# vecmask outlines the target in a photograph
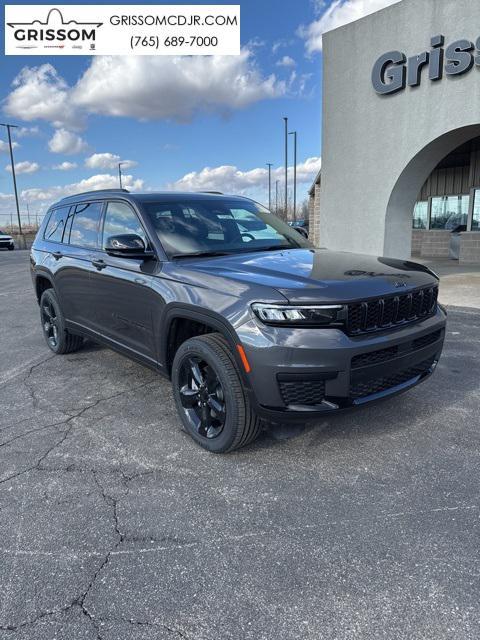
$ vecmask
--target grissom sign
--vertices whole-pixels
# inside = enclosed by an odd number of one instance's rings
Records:
[[[471,70],[475,64],[480,66],[480,36],[475,43],[466,39],[457,40],[444,48],[445,40],[444,35],[437,35],[431,38],[431,50],[407,58],[406,54],[400,51],[390,51],[379,57],[372,70],[372,84],[377,93],[383,95],[393,94],[405,89],[407,85],[412,87],[420,85],[422,77],[422,70],[428,66],[428,77],[431,82],[441,80],[444,74],[448,76],[458,76]]]
[[[12,55],[236,55],[240,55],[240,5],[20,5],[5,5],[5,55]]]

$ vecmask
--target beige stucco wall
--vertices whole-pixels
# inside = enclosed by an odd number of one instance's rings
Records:
[[[379,55],[392,50],[401,50],[409,57],[430,49],[430,37],[439,34],[445,35],[445,44],[464,38],[475,42],[480,35],[479,0],[403,0],[370,16],[324,35],[323,54],[324,59],[322,173],[321,197],[322,207],[318,234],[322,245],[332,249],[405,257],[411,254],[411,222],[413,206],[423,183],[441,158],[470,138],[480,134],[480,67],[476,66],[466,74],[433,82],[428,79],[428,69],[423,69],[421,86],[409,87],[395,95],[381,96],[374,91],[371,81],[372,68]]]

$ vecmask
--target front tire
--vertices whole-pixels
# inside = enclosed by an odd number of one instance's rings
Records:
[[[56,354],[66,354],[76,351],[81,348],[83,341],[83,337],[71,334],[67,331],[63,314],[56,295],[53,289],[48,289],[43,292],[40,301],[40,314],[43,332],[46,341],[49,348]]]
[[[255,413],[244,390],[238,369],[228,344],[221,334],[213,333],[192,338],[183,343],[176,352],[172,368],[172,380],[175,403],[181,420],[185,429],[194,440],[203,447],[213,453],[227,453],[251,443],[258,435],[261,429],[261,421]]]
[[[13,251],[14,250],[14,246],[9,246],[8,249],[9,251]]]

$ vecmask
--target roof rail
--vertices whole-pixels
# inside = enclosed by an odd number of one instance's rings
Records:
[[[125,193],[130,193],[130,191],[126,189],[122,188],[114,188],[110,189],[101,189],[88,191],[70,195],[65,197],[64,199],[75,197],[95,194],[104,193],[114,193],[118,192]]]
[[[112,190],[115,194],[118,190],[122,193],[129,193],[131,192],[127,189],[95,189],[92,191],[83,191],[80,193],[76,193],[75,196],[88,196],[92,193],[112,193]]]
[[[205,191],[201,190],[203,191],[198,191],[198,193],[214,194],[217,195],[223,195],[223,192],[217,191],[208,191],[210,190]]]

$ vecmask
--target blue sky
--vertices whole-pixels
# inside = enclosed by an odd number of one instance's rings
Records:
[[[0,79],[1,121],[9,121],[25,127],[16,138],[15,158],[23,211],[28,201],[31,211],[44,211],[51,201],[76,189],[114,186],[117,159],[132,161],[124,170],[128,186],[139,189],[212,188],[251,195],[265,202],[267,198],[265,163],[272,162],[280,175],[283,158],[283,116],[289,116],[290,128],[298,131],[299,201],[303,198],[320,164],[321,146],[321,33],[393,2],[395,0],[336,0],[329,2],[306,0],[241,0],[241,33],[242,55],[215,62],[210,58],[184,58],[176,62],[169,58],[13,57],[2,56]],[[0,130],[0,214],[11,210],[11,174],[5,169],[9,160],[4,143],[6,136]],[[192,75],[198,81],[192,86]]]

